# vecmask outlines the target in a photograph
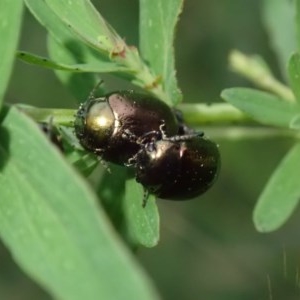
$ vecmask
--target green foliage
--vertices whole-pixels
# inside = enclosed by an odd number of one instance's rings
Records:
[[[58,70],[76,72],[95,72],[111,73],[124,70],[126,69],[105,61],[97,61],[92,63],[86,64],[72,64],[70,65],[62,63],[58,63],[47,58],[21,51],[17,53],[17,57],[28,63],[37,65],[41,67],[53,69]]]
[[[148,279],[120,240],[120,235],[132,249],[138,246],[152,247],[157,244],[159,237],[159,217],[154,197],[150,195],[146,209],[142,208],[143,188],[132,179],[125,180],[128,176],[122,171],[117,171],[111,175],[100,176],[98,196],[83,178],[77,174],[75,168],[87,177],[96,164],[98,159],[79,148],[69,128],[72,124],[74,111],[61,111],[53,109],[41,109],[19,104],[18,109],[13,107],[5,109],[2,114],[2,123],[0,133],[0,163],[1,167],[0,180],[1,217],[0,224],[1,237],[12,253],[18,265],[55,297],[62,299],[156,299],[157,295]],[[155,39],[165,54],[160,61],[163,68],[146,64],[139,55],[137,49],[127,45],[93,6],[90,1],[54,1],[24,0],[27,6],[36,18],[48,31],[48,47],[50,58],[43,57],[22,51],[17,52],[17,57],[28,63],[55,70],[62,83],[69,87],[78,100],[86,97],[96,82],[95,73],[110,73],[127,79],[171,104],[179,101],[175,76],[173,50],[174,29],[183,1],[170,2],[158,11],[153,10],[153,1],[143,1],[142,6],[144,11],[149,11],[154,19],[168,15],[167,22],[168,31]],[[3,92],[6,87],[11,69],[19,30],[22,2],[13,0],[14,4],[7,4],[1,13],[7,19],[9,31],[3,30],[2,37],[7,37],[0,49],[5,63],[1,66],[6,77],[0,81]],[[22,111],[38,122],[51,122],[63,136],[64,157],[32,121]],[[143,38],[143,51],[150,57],[156,55],[153,35],[149,33],[150,42]],[[141,25],[141,32],[148,34]],[[169,15],[169,8],[175,13]],[[116,180],[120,186],[116,190]],[[103,207],[98,201],[103,200]]]
[[[125,221],[129,222],[132,225],[127,227],[127,235],[132,244],[141,245],[148,247],[153,247],[158,243],[159,235],[159,219],[158,214],[157,207],[155,203],[155,197],[151,195],[147,200],[147,206],[143,209],[140,202],[144,195],[143,189],[141,185],[137,185],[135,179],[132,178],[126,182],[126,191],[124,202],[124,207]],[[131,222],[129,221],[135,218],[135,222]]]
[[[1,1],[0,4],[0,34],[2,42],[0,44],[0,58],[1,56],[0,71],[1,76],[0,85],[0,107],[2,102],[4,95],[10,76],[14,59],[15,53],[16,48],[19,35],[21,22],[22,18],[21,17],[23,9],[23,0],[17,0],[15,1]]]
[[[285,77],[287,73],[286,70],[286,65],[289,58],[291,54],[291,51],[295,51],[297,48],[295,20],[295,10],[292,1],[286,0],[264,0],[262,4],[263,8],[262,12],[263,14],[263,20],[270,39],[270,44],[275,52],[282,72]]]
[[[141,56],[151,65],[156,74],[160,74],[161,78],[157,78],[157,83],[162,80],[163,84],[163,87],[167,94],[169,102],[177,104],[181,99],[181,94],[177,86],[175,74],[176,73],[175,68],[173,43],[174,37],[174,30],[180,13],[182,9],[183,1],[181,0],[152,0],[154,1],[140,0],[140,31],[139,29]]]
[[[98,205],[95,195],[89,187],[48,140],[34,123],[16,109],[12,108],[5,112],[0,133],[1,143],[0,150],[1,164],[0,182],[1,192],[0,227],[1,237],[12,252],[15,259],[21,267],[54,296],[60,299],[120,299],[124,297],[131,299],[155,299],[155,292],[139,267],[132,259],[131,255],[120,242],[105,215]]]
[[[271,94],[252,89],[244,88],[232,88],[223,91],[221,95],[226,101],[238,108],[257,122],[271,126],[282,127],[294,131],[294,138],[299,138],[300,122],[300,91],[299,87],[300,79],[300,57],[298,52],[289,57],[291,53],[297,50],[297,45],[300,45],[300,38],[299,34],[300,28],[300,2],[296,0],[295,4],[291,1],[278,1],[264,0],[264,15],[265,23],[270,33],[272,44],[276,52],[281,65],[288,66],[283,71],[283,75],[288,74],[293,94],[291,98],[288,88],[274,78],[267,67],[262,68],[247,57],[239,54],[239,59],[235,58],[231,59],[235,70],[252,81],[259,86],[267,89],[274,94]],[[297,140],[295,145],[278,166],[271,177],[260,196],[254,211],[254,222],[257,230],[265,232],[273,231],[281,226],[290,216],[294,210],[300,198],[299,164],[300,160],[300,148]],[[296,27],[294,24],[295,6],[296,8]]]
[[[271,177],[259,199],[254,211],[254,221],[258,230],[262,232],[268,232],[279,228],[286,220],[291,215],[299,201],[300,189],[299,181],[300,159],[300,143],[297,143],[284,158]]]
[[[103,178],[98,188],[98,192],[104,204],[105,208],[111,217],[119,231],[121,231],[123,237],[131,247],[135,248],[139,246],[149,247],[153,247],[158,243],[159,237],[159,217],[155,201],[155,197],[149,196],[146,207],[144,209],[141,205],[141,201],[144,196],[144,192],[142,186],[137,184],[134,178],[129,177],[126,169],[118,166],[110,165],[111,173]]]
[[[273,126],[277,126],[289,128],[294,128],[294,122],[300,115],[300,105],[295,103],[291,103],[278,98],[278,97],[268,93],[252,89],[246,88],[232,88],[223,91],[221,95],[223,99],[235,106],[260,123]]]
[[[60,70],[62,65],[66,62],[77,64],[83,62],[97,66],[95,71],[99,73],[103,72],[101,66],[103,62],[113,73],[131,80],[135,84],[147,90],[170,104],[176,101],[171,99],[171,94],[178,88],[173,86],[176,82],[172,62],[174,58],[164,56],[164,59],[168,58],[169,67],[167,72],[160,74],[155,74],[143,61],[140,57],[136,48],[128,46],[95,9],[90,2],[85,0],[75,1],[48,1],[26,0],[27,5],[35,16],[47,29],[51,35],[49,42],[50,53],[52,58],[56,59],[64,58],[63,62],[56,62],[48,63],[47,66]],[[164,37],[164,46],[169,52],[172,47],[174,29],[171,29]],[[169,26],[175,26],[178,15],[174,14],[169,20]],[[30,58],[24,57],[28,61],[40,63],[39,57],[33,60],[33,54]],[[155,46],[152,42],[147,45],[152,49],[147,52],[155,52]],[[153,6],[150,1],[146,1],[145,8],[147,10]],[[172,83],[172,90],[166,89],[162,85],[162,81],[167,88]],[[166,9],[172,8],[177,3],[171,3],[169,7],[163,7]],[[86,67],[77,71],[88,72]],[[163,76],[161,81],[157,81],[160,76]],[[74,61],[74,58],[81,61]],[[164,13],[161,9],[159,13]],[[155,15],[159,12],[155,10]],[[159,43],[160,39],[155,39]]]
[[[300,103],[300,55],[299,53],[295,53],[290,57],[288,65],[288,71],[290,82],[291,87],[293,91],[297,102]]]
[[[86,179],[99,162],[96,156],[81,149],[72,131],[74,110],[43,109],[22,105],[14,107],[6,107],[2,110],[0,132],[0,235],[19,266],[53,296],[62,299],[158,299],[156,292],[128,249],[135,249],[140,246],[154,247],[159,241],[159,216],[154,197],[150,196],[146,208],[142,209],[143,189],[125,169],[110,165],[111,175],[104,170],[93,184]],[[18,50],[16,57],[30,64],[53,70],[64,86],[68,88],[79,102],[86,98],[99,79],[96,75],[107,73],[124,79],[156,96],[172,106],[181,102],[181,93],[177,85],[173,46],[175,27],[182,9],[183,0],[140,0],[139,49],[126,43],[95,8],[89,0],[24,0],[28,9],[47,31],[47,48],[50,58]],[[289,79],[291,89],[275,77],[266,62],[259,56],[248,56],[236,51],[232,52],[230,59],[232,69],[266,91],[246,88],[232,88],[224,90],[220,96],[227,102],[208,106],[204,104],[180,105],[188,123],[199,126],[211,124],[226,124],[233,122],[249,126],[251,132],[254,122],[256,128],[285,129],[295,140],[294,145],[278,166],[260,196],[254,211],[254,222],[258,231],[267,232],[277,229],[285,223],[296,207],[300,196],[299,172],[300,152],[299,140],[300,118],[300,55],[297,51],[300,44],[300,0],[263,0],[263,19],[278,59],[283,78]],[[23,2],[17,0],[0,2],[1,37],[5,42],[0,45],[1,63],[0,102],[2,102],[12,68],[20,27]],[[64,156],[50,142],[31,119],[37,122],[52,122],[63,138]],[[293,21],[296,7],[296,27]]]

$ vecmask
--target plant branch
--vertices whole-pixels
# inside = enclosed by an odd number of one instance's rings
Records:
[[[286,137],[300,139],[300,131],[264,126],[256,123],[239,110],[229,104],[223,103],[218,103],[209,105],[205,104],[182,104],[178,107],[183,113],[185,121],[189,126],[203,130],[210,136],[217,139],[230,140],[256,139]],[[69,127],[73,127],[74,119],[77,109],[63,109],[39,108],[27,105],[19,104],[16,106],[30,117],[37,122],[52,122],[57,125],[61,125]],[[244,125],[242,126],[235,126],[237,125]]]
[[[77,111],[76,109],[62,109],[44,108],[40,108],[32,106],[21,104],[16,104],[17,108],[24,112],[24,113],[37,122],[42,123],[46,123],[53,122],[53,124],[57,124],[62,125],[68,127],[72,127],[74,122],[75,115]]]

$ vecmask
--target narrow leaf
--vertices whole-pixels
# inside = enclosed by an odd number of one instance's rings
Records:
[[[230,69],[235,72],[244,77],[250,81],[255,85],[260,88],[276,95],[279,97],[291,102],[295,102],[295,98],[293,93],[292,93],[291,89],[275,78],[266,62],[263,59],[263,58],[257,55],[248,55],[236,50],[232,50],[229,56]]]
[[[292,53],[297,49],[296,36],[295,23],[294,25],[295,17],[295,11],[293,1],[287,0],[264,0],[263,5],[263,14],[262,14],[264,23],[270,38],[271,45],[277,55],[278,61],[283,75],[287,76],[286,71],[286,65],[289,58]]]
[[[59,41],[51,35],[48,35],[48,51],[51,58],[56,61],[62,61],[66,63],[71,65],[76,64],[80,61],[88,62],[90,66],[91,65],[97,65],[101,64],[105,65],[112,70],[114,68],[122,68],[117,66],[117,64],[110,62],[105,62],[99,59],[97,59],[97,55],[92,55],[91,50],[86,46],[78,41],[69,44],[66,39],[64,43]],[[55,73],[59,79],[72,93],[80,102],[87,98],[91,91],[96,85],[96,83],[100,80],[97,74],[89,73],[83,73],[66,72],[55,70]]]
[[[153,247],[158,244],[159,236],[159,216],[155,197],[151,195],[148,199],[146,207],[142,206],[143,202],[144,192],[143,187],[134,180],[136,179],[131,179],[126,182],[126,192],[124,202],[125,220],[127,224],[127,233],[130,240],[133,244],[137,245],[141,245],[147,247]]]
[[[47,68],[58,70],[77,72],[93,72],[104,73],[115,72],[125,70],[125,68],[111,63],[112,62],[99,61],[91,63],[76,64],[70,65],[64,63],[56,62],[50,59],[33,54],[23,51],[19,51],[16,56],[25,62]]]
[[[51,59],[57,62],[62,62],[65,64],[72,64],[85,63],[98,65],[98,60],[113,64],[111,68],[116,68],[119,70],[115,74],[130,81],[134,84],[146,89],[152,94],[165,101],[171,103],[164,92],[160,83],[144,63],[141,59],[136,48],[127,46],[124,41],[104,19],[88,0],[65,1],[55,0],[25,0],[31,11],[50,33],[52,38],[48,45],[51,52]],[[60,73],[59,78],[70,86],[77,98],[82,98],[84,92],[80,94],[80,90],[86,91],[87,87],[93,81],[92,74],[87,83],[81,74],[73,74],[70,76]],[[72,61],[58,60],[56,56],[61,56],[59,50]],[[55,39],[56,43],[54,43],[53,38]]]
[[[294,53],[291,57],[288,64],[288,70],[290,82],[290,84],[292,88],[296,99],[299,104],[300,102],[300,54],[298,53]]]
[[[5,91],[11,74],[18,40],[20,31],[20,25],[22,20],[23,2],[22,0],[8,1],[10,0],[2,0],[0,3],[0,35],[1,39],[0,46],[0,58],[1,56],[0,71],[1,76],[0,85],[0,107],[3,100]]]
[[[254,211],[254,222],[258,231],[265,232],[269,232],[277,229],[284,224],[289,217],[290,217],[299,201],[300,197],[300,181],[299,177],[300,163],[300,142],[293,147],[279,165],[271,177],[260,197]]]
[[[291,128],[295,128],[295,119],[298,119],[300,115],[300,105],[295,103],[291,103],[276,97],[271,94],[252,89],[246,88],[229,88],[231,89],[226,89],[221,93],[221,97],[226,101],[230,103],[248,115],[255,120],[263,124]]]
[[[55,1],[25,0],[26,4],[32,13],[37,19],[58,41],[63,42],[69,39],[70,44],[75,39],[77,35],[81,36],[88,44],[105,52],[109,52],[117,46],[113,43],[119,39],[122,41],[99,14],[88,0],[66,1]],[[112,35],[111,40],[107,37]]]
[[[177,84],[174,57],[174,50],[173,45],[174,39],[175,27],[178,21],[178,17],[182,10],[183,0],[140,0],[140,47],[142,56],[150,65],[155,72],[162,80],[164,90],[166,91],[170,103],[177,104],[181,99],[181,94],[178,88]]]
[[[111,174],[105,174],[99,187],[99,194],[109,215],[112,219],[115,226],[131,247],[135,248],[136,246],[153,247],[158,243],[159,237],[159,216],[157,207],[153,196],[149,197],[146,207],[142,207],[144,192],[142,186],[136,182],[134,178],[128,179],[128,175],[127,170],[123,167],[118,167],[111,164]]]
[[[127,237],[124,234],[126,226],[124,219],[124,211],[122,203],[123,203],[125,192],[125,181],[127,178],[127,169],[121,166],[113,164],[109,164],[109,171],[105,170],[99,182],[97,189],[97,193],[103,205],[113,224],[117,230],[122,236],[125,241]]]
[[[92,43],[88,40],[92,37],[85,30],[83,36],[77,32],[82,32],[87,28],[81,24],[91,24],[91,20],[90,15],[98,15],[95,10],[88,1],[75,1],[75,6],[80,3],[81,7],[86,7],[89,9],[80,9],[76,11],[72,10],[73,1],[59,1],[54,10],[48,5],[46,1],[34,0],[25,0],[30,10],[40,23],[46,28],[49,33],[48,40],[48,49],[52,62],[56,64],[51,66],[56,68],[55,72],[58,77],[72,92],[79,102],[86,98],[89,93],[100,79],[93,73],[85,74],[65,72],[57,70],[60,69],[68,70],[71,66],[72,71],[78,71],[102,73],[107,72],[121,73],[132,76],[130,68],[122,66],[115,61],[111,59],[112,49],[108,50],[101,47],[101,44],[97,45],[101,48],[92,49],[90,46],[95,47],[96,42]],[[100,34],[99,26],[103,25],[108,26],[99,14],[100,20],[96,27]],[[37,63],[49,68],[49,62],[40,60]],[[69,17],[74,21],[76,19],[74,26],[70,26]]]
[[[48,6],[59,18],[63,23],[69,27],[71,31],[82,39],[89,45],[106,54],[111,54],[120,52],[127,46],[124,42],[102,17],[89,0],[72,0],[68,1],[54,0],[44,0]]]
[[[73,1],[55,1],[25,0],[29,8],[34,15],[47,30],[50,34],[48,41],[48,49],[52,60],[60,63],[69,65],[88,64],[87,68],[98,73],[109,71],[121,77],[131,80],[133,83],[143,87],[150,85],[154,80],[149,74],[149,70],[143,63],[138,55],[137,51],[132,47],[128,47],[125,43],[95,9],[90,2],[85,0]],[[77,99],[84,99],[88,93],[95,85],[95,81],[99,81],[94,74],[72,74],[65,72],[61,72],[57,70],[56,73],[60,80],[69,87]],[[160,96],[161,91],[157,86],[150,91]],[[92,70],[89,66],[93,66]]]
[[[299,52],[300,48],[300,0],[295,0],[296,14],[296,41],[297,49]]]
[[[44,26],[50,34],[58,40],[62,42],[68,40],[71,44],[75,39],[75,38],[67,24],[64,24],[57,16],[48,6],[45,1],[35,0],[24,0],[26,5],[29,10],[42,26]]]
[[[0,178],[0,233],[2,238],[20,267],[51,293],[55,298],[67,300],[98,299],[156,299],[156,295],[145,275],[119,240],[93,194],[89,188],[82,179],[65,161],[60,153],[48,140],[35,124],[15,108],[11,108],[5,115],[0,132],[0,165],[1,169]]]
[[[26,4],[31,12],[36,18],[45,28],[49,33],[51,37],[55,39],[57,43],[64,45],[64,51],[68,52],[69,58],[67,61],[58,60],[61,62],[69,64],[83,63],[96,64],[101,64],[103,59],[98,53],[94,51],[92,53],[92,49],[85,44],[79,42],[78,37],[74,33],[71,27],[57,16],[47,4],[46,1],[34,0],[25,0]],[[105,61],[103,63],[109,63],[108,59]],[[83,23],[83,19],[79,18]],[[67,55],[63,55],[64,59]]]
[[[94,50],[93,55],[96,53],[105,60],[123,66],[126,71],[119,72],[118,75],[130,80],[135,84],[149,89],[154,94],[158,95],[163,94],[158,83],[154,82],[153,76],[146,66],[140,58],[135,47],[128,47],[124,41],[116,32],[105,20],[92,4],[89,0],[64,1],[56,0],[46,0],[44,1],[60,20],[65,25],[70,29],[74,36],[75,36],[85,44]]]

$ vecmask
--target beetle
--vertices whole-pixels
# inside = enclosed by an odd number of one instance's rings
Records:
[[[167,137],[163,134],[162,139],[152,141],[144,145],[130,161],[134,168],[137,182],[141,183],[146,191],[146,195],[142,205],[145,206],[148,193],[153,194],[159,198],[173,200],[187,200],[200,195],[207,191],[214,183],[218,175],[220,167],[220,154],[217,145],[200,133],[195,132],[187,134]]]
[[[97,98],[91,95],[86,102],[80,105],[76,115],[74,124],[76,136],[84,148],[95,153],[100,156],[105,160],[121,165],[126,165],[129,159],[133,157],[140,149],[142,144],[146,144],[153,139],[160,139],[160,126],[164,126],[165,135],[170,136],[178,134],[179,130],[179,125],[176,117],[171,108],[162,101],[152,96],[127,90],[109,93],[103,97]]]
[[[157,98],[147,95],[130,91],[116,91],[96,99],[92,94],[85,103],[81,104],[77,112],[74,124],[76,135],[84,148],[97,154],[104,160],[125,166],[133,168],[135,173],[136,181],[143,185],[145,192],[145,196],[143,200],[143,207],[146,203],[148,194],[153,194],[159,198],[173,200],[188,200],[204,193],[212,186],[218,175],[220,167],[220,155],[217,144],[205,137],[203,132],[196,132],[185,124],[181,112],[173,109]]]

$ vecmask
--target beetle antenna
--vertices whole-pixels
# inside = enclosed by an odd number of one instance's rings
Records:
[[[105,82],[101,79],[94,87],[90,93],[87,100],[90,100],[95,99],[95,95],[96,91],[100,88],[99,87]]]

